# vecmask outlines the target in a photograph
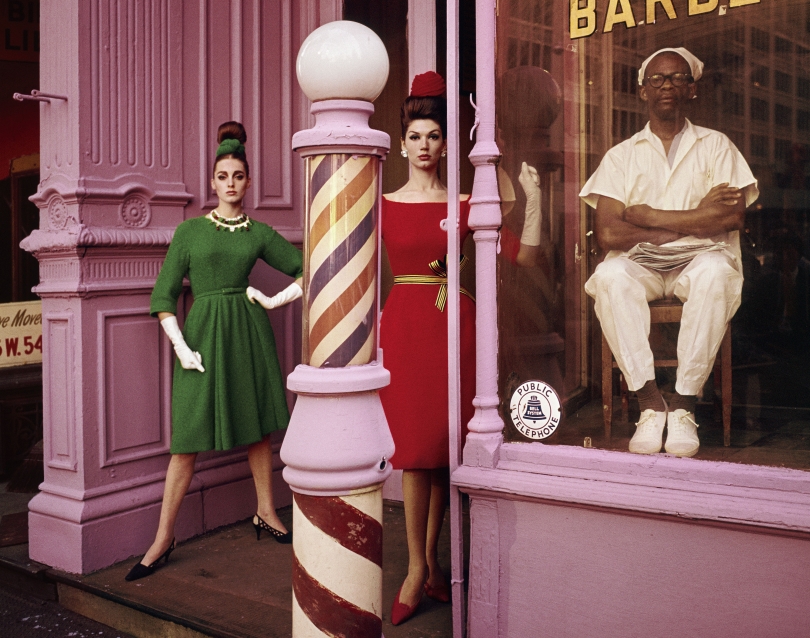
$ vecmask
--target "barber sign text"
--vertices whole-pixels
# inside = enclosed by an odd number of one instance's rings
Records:
[[[31,301],[18,303],[0,304],[0,367],[16,366],[42,362],[42,318],[41,301]]]
[[[525,436],[537,440],[542,440],[554,433],[560,422],[560,402],[558,396],[552,387],[541,381],[527,381],[519,386],[513,393],[510,403],[510,414],[512,422],[519,432]]]
[[[646,24],[651,25],[659,21],[668,21],[685,17],[716,13],[724,16],[728,9],[754,4],[759,4],[761,0],[718,0],[652,0],[634,1],[631,5],[631,0],[570,0],[570,38],[575,39],[590,36],[599,30],[603,33],[611,32],[616,25],[622,24],[627,28],[633,28]]]

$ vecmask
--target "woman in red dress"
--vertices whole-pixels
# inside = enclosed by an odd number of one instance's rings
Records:
[[[391,372],[391,383],[379,393],[397,449],[391,461],[394,468],[403,470],[402,482],[409,558],[408,574],[393,603],[390,620],[395,626],[413,616],[424,593],[441,602],[450,602],[449,587],[438,563],[437,546],[446,506],[449,458],[448,411],[448,325],[445,305],[447,234],[440,225],[447,216],[447,189],[438,176],[439,161],[446,153],[446,102],[442,96],[445,81],[433,71],[414,77],[411,93],[402,106],[402,154],[411,164],[411,177],[401,189],[384,196],[382,208],[382,234],[396,283],[385,303],[380,332],[385,367]],[[475,355],[475,309],[471,295],[464,289],[460,298],[462,423],[466,426],[473,414]],[[459,232],[461,244],[470,232],[468,224],[469,196],[460,197]]]

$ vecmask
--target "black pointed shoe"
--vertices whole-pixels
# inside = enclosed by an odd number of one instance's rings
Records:
[[[264,530],[268,532],[278,543],[284,544],[288,544],[292,543],[292,532],[290,531],[284,533],[274,528],[267,523],[257,514],[254,517],[253,525],[257,535],[257,540],[259,540],[261,531]]]
[[[168,563],[170,555],[175,548],[175,539],[173,539],[168,549],[162,554],[150,565],[145,565],[141,562],[136,563],[130,571],[125,577],[125,581],[134,581],[151,575],[155,570],[157,565],[160,561],[165,559],[165,563]]]

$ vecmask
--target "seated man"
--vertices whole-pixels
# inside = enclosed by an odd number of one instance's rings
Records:
[[[696,397],[708,377],[727,326],[740,303],[743,276],[738,234],[744,223],[744,211],[758,196],[756,181],[748,165],[733,143],[722,133],[692,124],[684,115],[689,101],[696,97],[696,86],[704,64],[684,48],[658,50],[643,62],[639,71],[640,97],[647,105],[649,122],[643,130],[609,150],[579,195],[595,210],[595,235],[601,247],[609,252],[584,287],[595,300],[595,309],[605,336],[630,389],[637,392],[641,416],[629,445],[630,452],[653,455],[661,450],[664,426],[668,427],[665,451],[678,456],[693,456],[700,447],[694,413]],[[684,304],[677,348],[678,362],[676,392],[668,407],[656,385],[652,352],[649,345],[650,301],[678,297]],[[639,243],[668,246],[706,247],[686,264],[667,270],[637,263],[629,251]]]

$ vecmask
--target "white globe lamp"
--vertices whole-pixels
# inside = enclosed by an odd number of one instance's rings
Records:
[[[389,71],[389,60],[384,44],[374,31],[363,25],[352,21],[335,21],[324,25],[313,31],[303,42],[297,58],[296,71],[299,84],[306,95],[312,102],[327,100],[361,100],[371,102],[377,98],[385,86]]]

